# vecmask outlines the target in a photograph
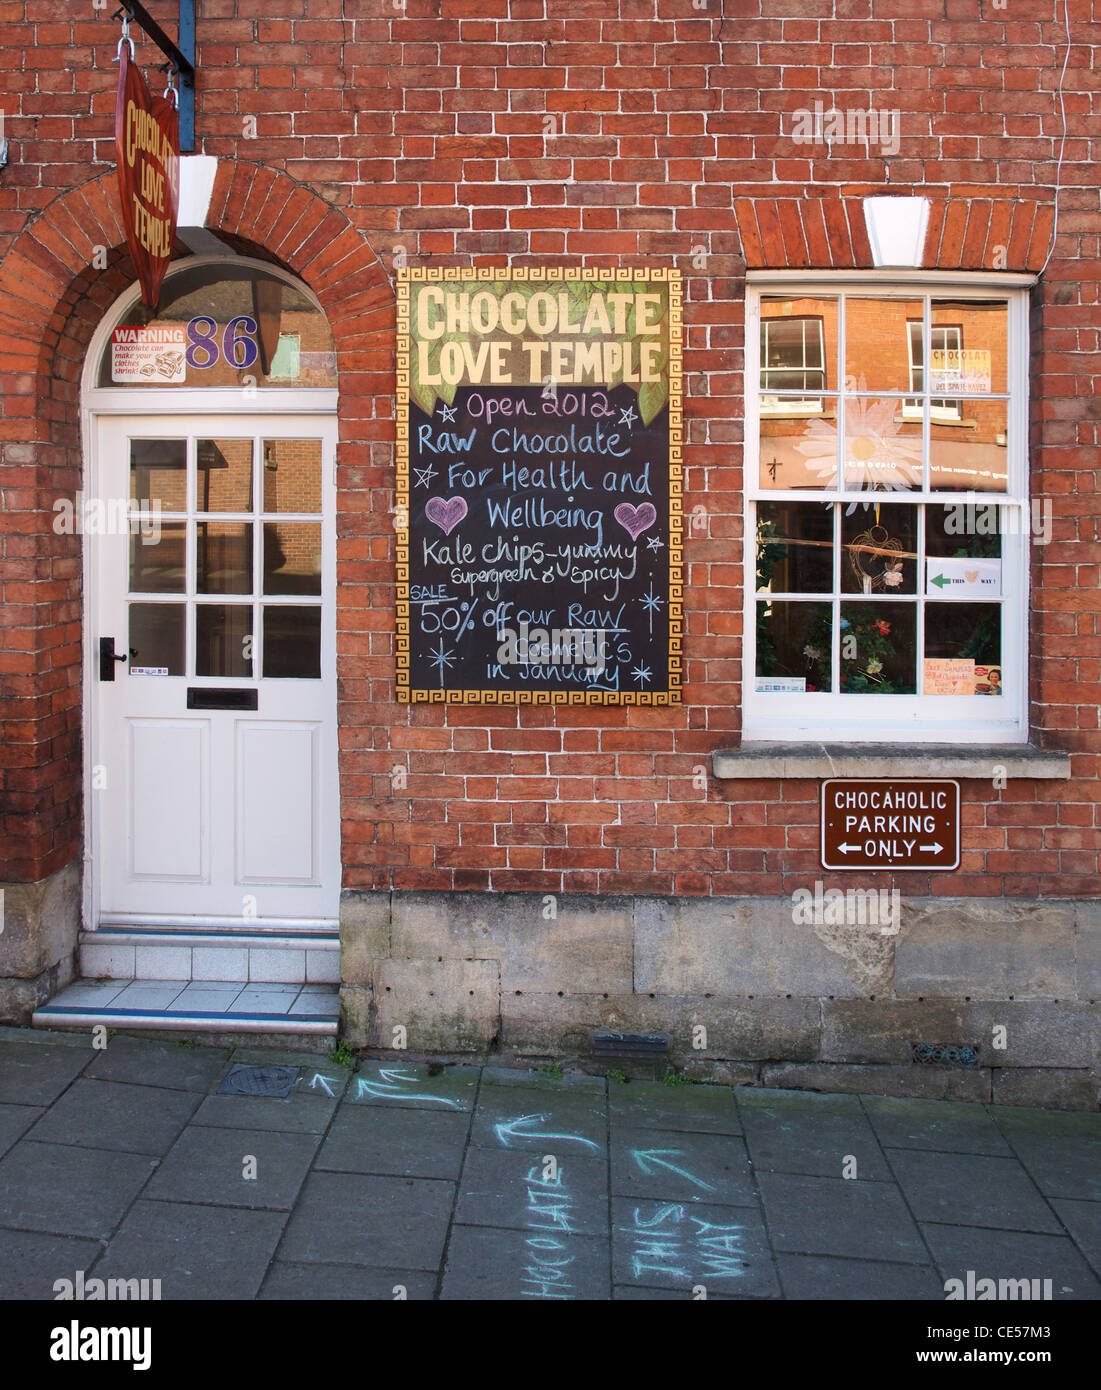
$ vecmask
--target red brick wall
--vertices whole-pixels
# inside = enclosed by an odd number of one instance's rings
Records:
[[[223,161],[210,222],[290,266],[321,296],[334,330],[341,376],[340,675],[345,880],[348,887],[750,893],[782,891],[817,877],[815,783],[693,784],[693,770],[738,737],[740,714],[743,253],[782,250],[785,263],[823,265],[814,250],[865,194],[929,192],[940,201],[931,235],[943,264],[982,264],[996,226],[973,231],[966,206],[1050,205],[1058,144],[1063,31],[1057,0],[1011,0],[1004,10],[972,0],[727,0],[696,9],[691,0],[406,0],[199,0],[199,149]],[[392,279],[396,256],[431,263],[677,264],[686,276],[686,511],[703,506],[708,527],[689,535],[685,704],[680,710],[406,708],[393,702],[393,306],[372,250]],[[7,773],[2,878],[36,878],[76,854],[79,836],[79,539],[50,534],[51,502],[79,484],[77,385],[82,350],[96,320],[124,284],[110,190],[116,25],[61,0],[0,3],[5,38],[0,81],[12,162],[0,175],[0,381],[2,642],[0,762]],[[1072,783],[965,784],[964,862],[958,875],[898,875],[904,892],[1073,895],[1097,893],[1099,644],[1097,462],[1099,183],[1088,145],[1101,28],[1091,0],[1069,0],[1073,42],[1065,80],[1068,123],[1058,244],[1035,301],[1032,447],[1036,492],[1055,504],[1054,544],[1034,551],[1032,718],[1038,740],[1073,751]],[[797,146],[780,130],[814,100],[865,108],[901,110],[901,151],[888,161],[861,148]],[[1012,222],[1015,265],[1043,262],[1042,218]],[[100,237],[112,252],[110,273],[91,268]],[[174,6],[154,0],[152,11],[171,30]],[[805,231],[789,215],[801,203],[813,210]],[[858,261],[867,245],[858,222],[851,228]],[[407,768],[408,786],[394,789],[394,767]]]

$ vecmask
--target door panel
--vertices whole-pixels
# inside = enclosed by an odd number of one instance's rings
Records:
[[[107,636],[115,640],[114,679],[91,681],[92,784],[88,793],[91,859],[98,892],[98,921],[150,923],[207,919],[235,926],[296,921],[331,925],[337,918],[340,886],[335,663],[335,421],[327,416],[178,415],[98,418],[86,493],[105,500],[102,513],[122,521],[86,538],[91,558],[87,624],[90,652]]]

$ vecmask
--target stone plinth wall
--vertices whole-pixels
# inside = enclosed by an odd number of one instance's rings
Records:
[[[345,893],[341,924],[344,1034],[353,1045],[392,1049],[402,1027],[407,1050],[593,1057],[596,1029],[668,1035],[671,1063],[692,1075],[747,1084],[1096,1109],[1101,1085],[1101,904],[1094,901],[902,898],[897,927],[796,923],[790,898],[683,899],[573,895]],[[914,1047],[969,1048],[978,1065],[914,1061]]]

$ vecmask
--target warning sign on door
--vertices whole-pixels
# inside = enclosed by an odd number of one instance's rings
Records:
[[[184,325],[117,327],[111,333],[111,377],[113,383],[180,384],[185,382],[187,345]]]

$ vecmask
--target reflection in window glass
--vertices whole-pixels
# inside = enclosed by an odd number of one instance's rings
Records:
[[[778,693],[828,692],[831,688],[832,612],[830,603],[808,602],[758,601],[757,608],[756,648],[756,687],[759,692]]]
[[[960,424],[954,427],[932,423],[930,446],[930,487],[937,490],[950,491],[1005,492],[1008,486],[1007,401],[963,399],[957,403],[960,411]]]
[[[923,308],[921,301],[896,298],[868,298],[849,296],[845,302],[845,375],[849,390],[857,392],[903,392],[912,388],[910,321],[917,320],[920,347],[920,330]]]
[[[833,510],[818,503],[768,502],[759,505],[757,527],[757,587],[760,592],[788,593],[803,592],[830,592],[833,580]]]
[[[912,603],[868,602],[846,602],[841,605],[841,693],[894,694],[914,694],[916,689],[916,605]]]
[[[917,580],[917,507],[908,506],[864,504],[842,517],[842,535],[843,551],[841,581],[842,592],[892,595],[916,593]]]
[[[798,398],[771,399],[772,393],[791,392],[806,398],[837,387],[838,300],[834,299],[765,296],[761,298],[760,363],[760,388],[763,396],[762,413],[800,408]]]
[[[186,473],[187,439],[132,439],[130,443],[130,496],[139,509],[181,512],[186,510]]]
[[[321,609],[316,606],[265,605],[263,612],[263,676],[267,678],[321,678],[320,651]]]
[[[249,439],[217,440],[200,438],[197,442],[197,510],[201,512],[247,512],[253,509],[252,481],[253,455],[253,441]]]
[[[196,605],[196,675],[237,678],[250,678],[253,674],[252,649],[253,609],[251,604],[204,604]]]
[[[184,604],[167,604],[134,602],[129,605],[129,628],[130,668],[150,668],[163,671],[169,675],[183,675],[185,658],[185,626],[186,608]]]
[[[253,525],[225,522],[197,522],[196,591],[201,594],[249,594],[253,588]]]
[[[320,440],[264,440],[263,445],[263,509],[265,513],[319,513],[322,509],[321,485],[322,477],[322,449]]]
[[[827,398],[820,402],[823,408],[821,415],[808,418],[762,415],[760,423],[760,485],[766,489],[822,489],[836,486],[837,474],[838,432],[836,426],[836,399]]]
[[[263,593],[273,595],[312,595],[321,593],[321,524],[289,522],[270,522],[263,525],[264,547],[263,557],[264,571]]]
[[[185,589],[186,523],[161,523],[146,535],[134,531],[130,538],[130,566],[129,589],[131,593],[183,593]]]
[[[932,394],[961,391],[972,394],[1005,393],[1007,380],[1007,347],[1008,311],[1006,302],[934,299],[931,304],[931,320],[933,327],[929,390]],[[938,344],[937,329],[942,328],[954,330],[942,344]]]

